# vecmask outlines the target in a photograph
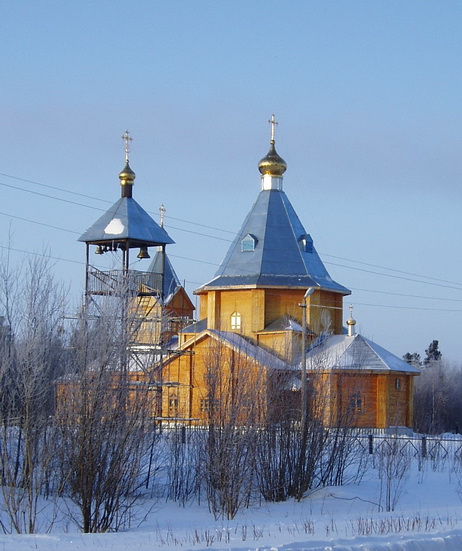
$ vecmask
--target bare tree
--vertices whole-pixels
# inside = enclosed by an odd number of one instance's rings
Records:
[[[385,502],[385,509],[387,512],[394,511],[398,501],[404,489],[408,477],[411,464],[411,457],[409,449],[406,445],[407,442],[397,437],[391,437],[383,440],[376,452],[375,460],[377,465],[380,482],[380,502]]]
[[[183,426],[169,431],[165,437],[167,441],[168,447],[165,453],[168,458],[167,465],[167,473],[168,477],[167,488],[167,498],[177,502],[184,506],[190,501],[195,498],[200,499],[200,490],[202,470],[202,459],[206,456],[205,449],[207,441],[207,431],[200,429],[194,429]]]
[[[229,519],[234,517],[239,508],[248,504],[252,495],[255,467],[255,447],[257,427],[261,413],[262,401],[261,382],[264,378],[261,366],[253,360],[246,361],[243,355],[217,342],[216,347],[210,347],[207,361],[206,384],[206,394],[202,399],[203,408],[207,411],[208,423],[208,438],[205,450],[205,476],[208,501],[211,510],[216,517],[222,516]]]
[[[100,309],[96,319],[83,318],[76,329],[73,339],[73,352],[68,377],[58,385],[58,408],[56,419],[60,437],[59,446],[63,491],[79,508],[81,517],[75,520],[84,532],[101,532],[118,529],[130,525],[133,504],[142,496],[140,490],[145,481],[142,476],[146,449],[146,435],[153,427],[157,389],[154,374],[130,372],[129,344],[132,336],[126,331],[130,324],[118,301],[108,298],[104,309]]]
[[[448,379],[448,371],[447,366],[444,361],[439,360],[428,364],[421,370],[421,374],[416,380],[414,394],[414,427],[416,431],[426,434],[437,434],[447,430],[447,424],[446,420],[449,406],[451,405],[450,396],[453,388],[452,383]]]
[[[55,281],[51,274],[49,263],[45,256],[36,256],[17,267],[10,266],[9,258],[4,259],[0,268],[0,303],[4,314],[2,326],[0,379],[2,390],[0,400],[0,457],[1,465],[3,508],[6,514],[2,521],[3,531],[33,532],[37,530],[38,498],[49,491],[52,457],[50,443],[52,438],[51,423],[54,407],[54,394],[53,381],[61,373],[64,354],[62,339],[62,316],[65,292]]]

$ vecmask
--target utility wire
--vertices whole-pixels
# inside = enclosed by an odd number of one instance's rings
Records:
[[[455,282],[431,277],[377,265],[354,260],[343,257],[320,253],[324,257],[335,258],[349,262],[412,276],[427,279],[435,282],[448,283],[451,285],[443,285],[401,276],[386,274],[378,272],[326,261],[325,264],[378,275],[385,277],[390,277],[430,285],[457,290],[462,290],[462,283]],[[68,190],[54,186],[10,175],[1,172],[0,175],[58,191],[82,197],[107,203],[111,201]],[[17,190],[83,207],[105,212],[104,209],[90,205],[69,200],[27,189],[0,182],[0,185]],[[31,220],[6,213],[0,212],[1,215],[36,224],[71,233],[78,234],[79,232]],[[181,228],[170,226],[170,228],[192,234],[228,242],[232,242],[232,240]],[[170,218],[190,224],[194,224],[214,230],[227,232],[229,231],[169,216]],[[217,265],[217,264],[204,261],[176,256],[179,258],[206,264]],[[461,286],[456,288],[452,285]]]
[[[65,259],[67,258],[53,256],[46,253],[41,253],[23,250],[19,249],[9,246],[0,245],[0,248],[3,249],[29,255],[44,257],[59,261],[63,261],[77,264],[81,265],[85,265],[85,262],[75,260],[71,259]]]
[[[4,176],[13,179],[36,185],[64,193],[66,193],[85,198],[102,202],[108,204],[112,204],[112,202],[108,200],[77,192],[31,180],[26,179],[10,175],[4,173],[0,173],[0,176]],[[235,235],[235,232],[228,230],[200,223],[177,218],[170,215],[166,215],[167,218],[178,221],[202,227]],[[3,185],[27,192],[32,190],[20,188],[6,184],[1,184]],[[58,199],[57,197],[45,195],[47,197]],[[156,216],[156,214],[148,211],[150,215]]]

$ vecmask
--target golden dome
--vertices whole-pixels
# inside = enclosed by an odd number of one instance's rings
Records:
[[[121,185],[129,184],[134,182],[136,176],[135,172],[131,169],[127,161],[125,166],[124,168],[119,174],[120,181]]]
[[[261,159],[258,164],[258,168],[261,174],[269,174],[273,176],[282,176],[287,169],[287,165],[283,158],[276,152],[274,140],[271,140],[270,145],[269,151],[266,156]]]

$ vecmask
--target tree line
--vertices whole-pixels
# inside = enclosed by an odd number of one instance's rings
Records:
[[[460,433],[462,429],[462,370],[460,365],[451,365],[443,359],[443,355],[439,348],[439,340],[433,340],[425,351],[425,356],[422,360],[419,353],[407,353],[402,357],[408,363],[420,369],[420,376],[415,378],[414,401],[414,428],[416,432],[425,434]]]

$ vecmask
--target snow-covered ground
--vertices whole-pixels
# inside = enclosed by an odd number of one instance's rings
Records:
[[[256,504],[251,508],[241,510],[233,521],[215,520],[205,503],[183,506],[163,500],[147,502],[139,512],[139,519],[145,516],[145,521],[125,532],[102,534],[82,534],[59,510],[50,533],[34,535],[0,535],[0,551],[53,551],[57,550],[92,551],[145,551],[154,549],[177,550],[300,550],[370,551],[374,550],[413,551],[462,550],[462,477],[458,455],[451,454],[434,461],[427,457],[420,468],[415,458],[394,512],[384,512],[383,486],[380,482],[377,469],[370,466],[359,484],[350,484],[340,487],[327,487],[316,491],[299,502],[293,500],[276,504]],[[45,519],[51,515],[49,511],[43,513]]]

